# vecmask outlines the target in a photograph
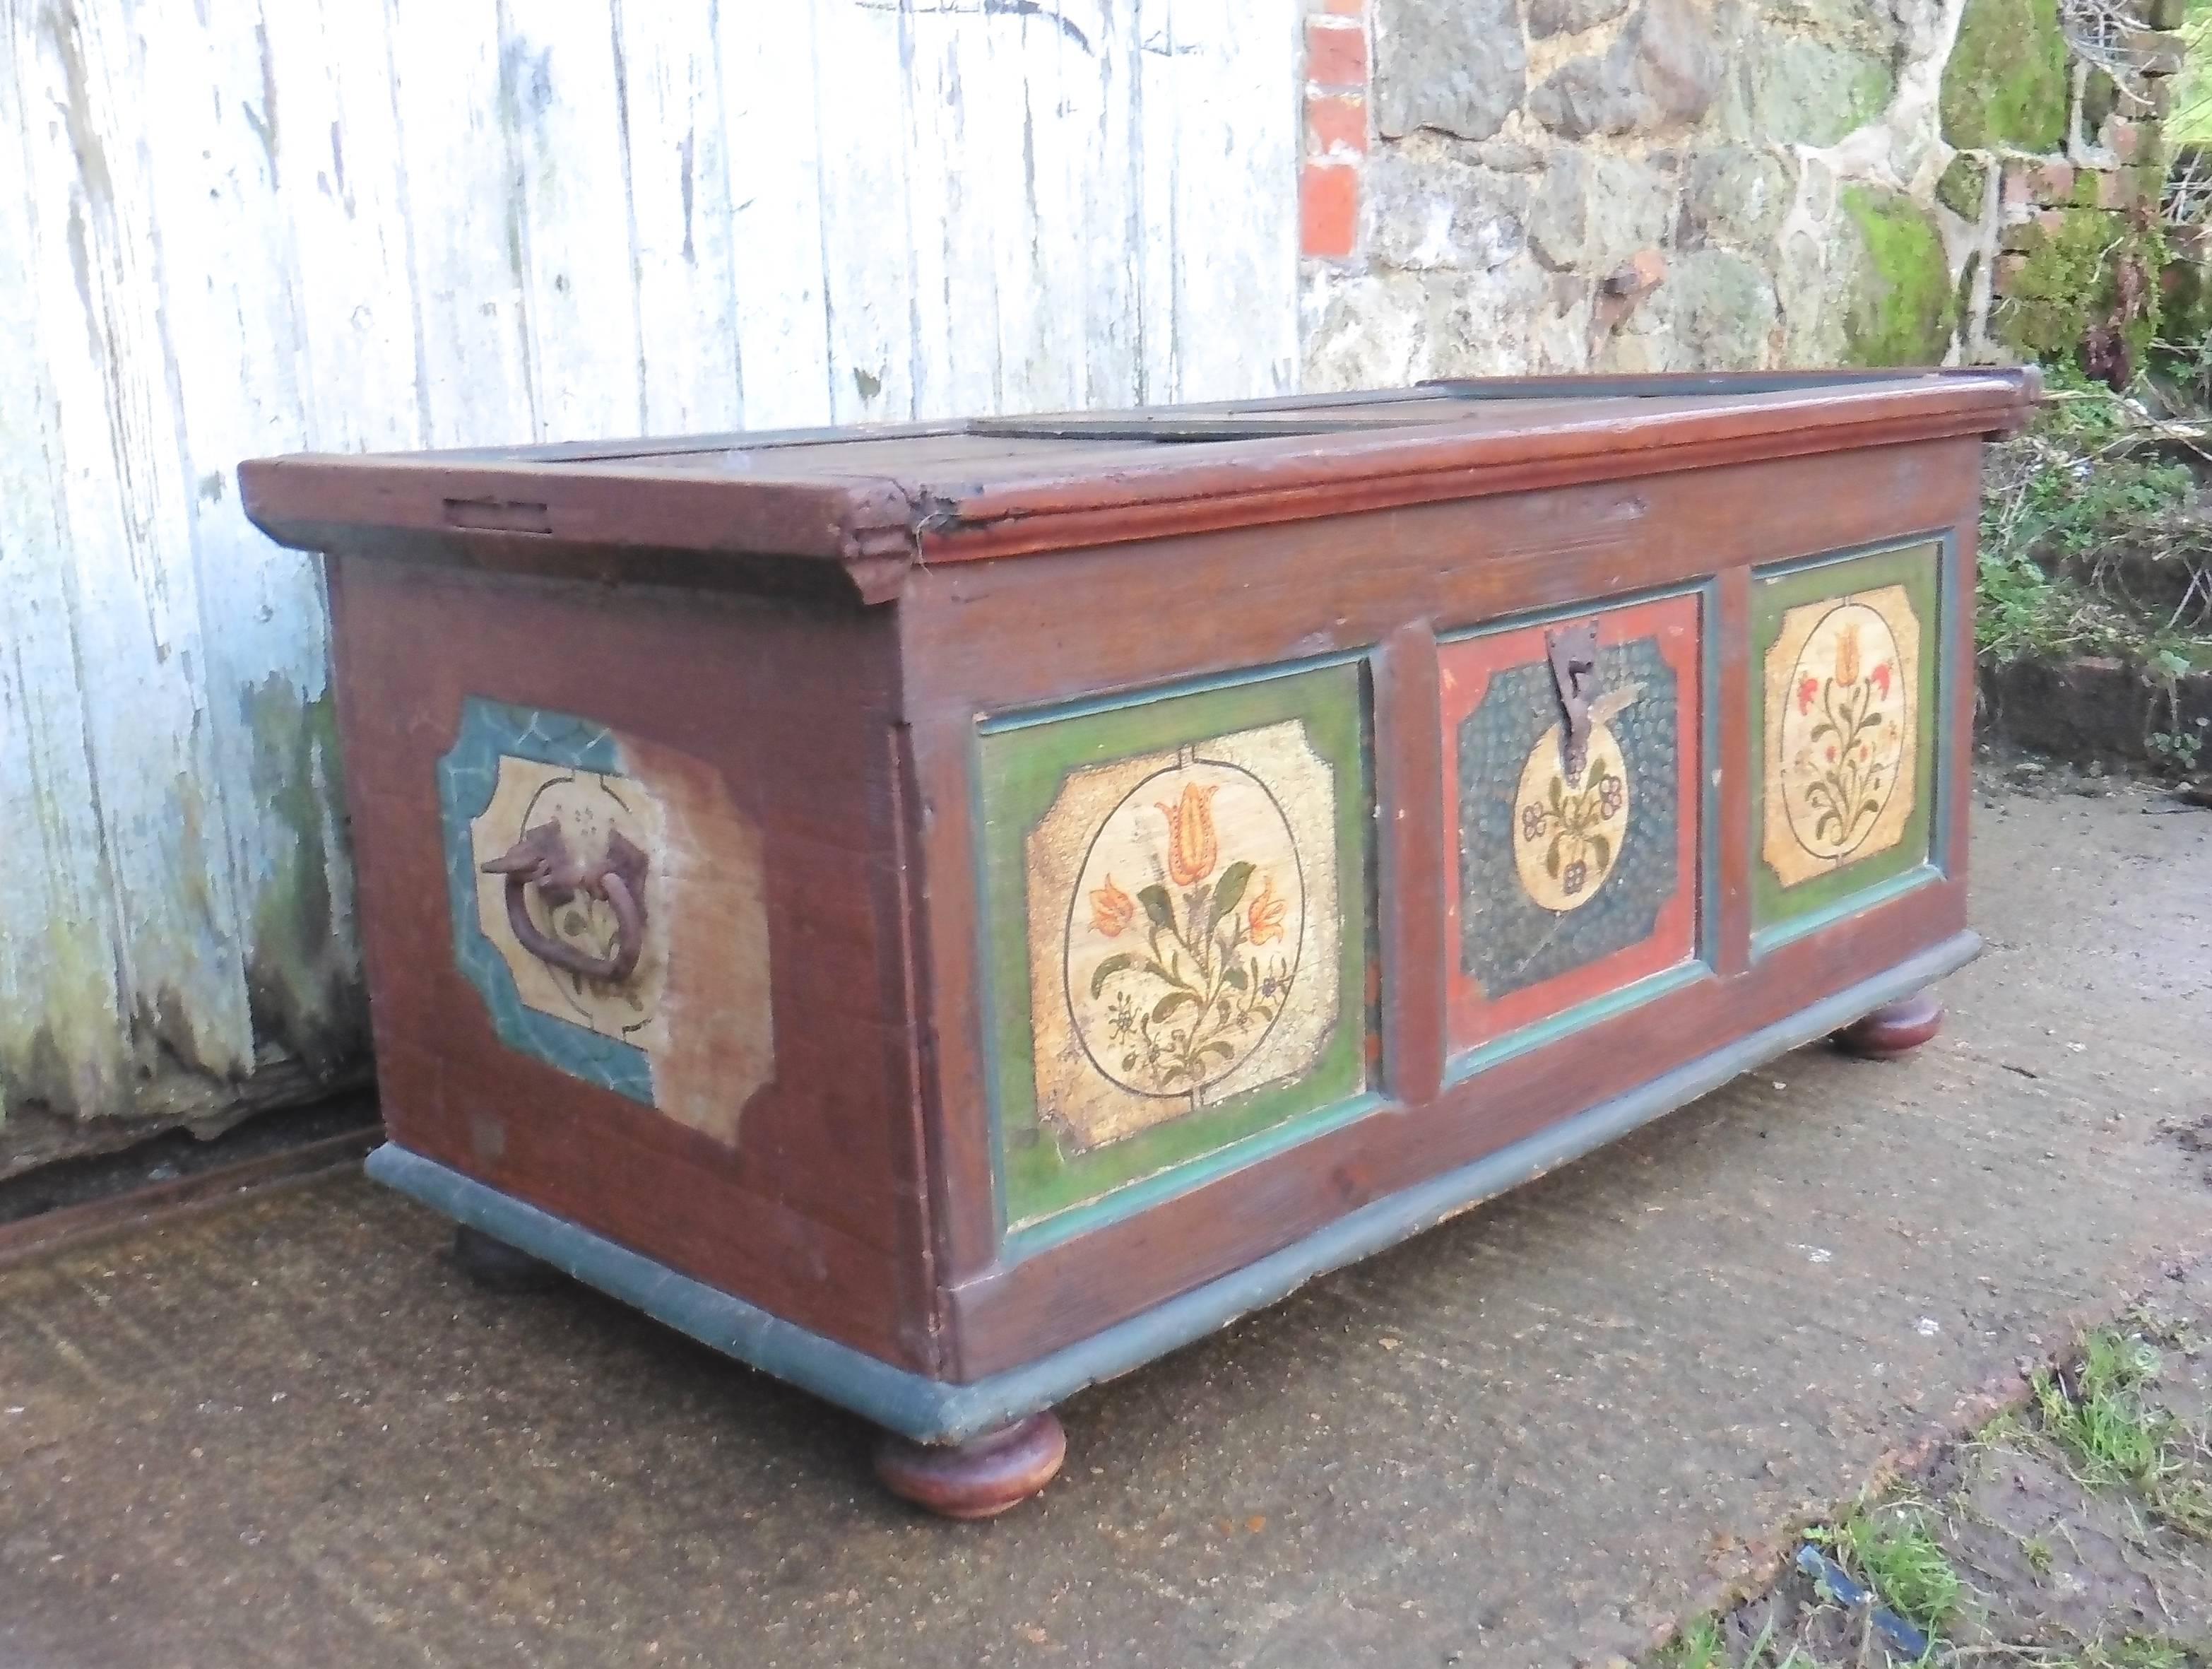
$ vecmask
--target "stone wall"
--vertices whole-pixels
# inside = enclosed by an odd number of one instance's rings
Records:
[[[2159,175],[2155,120],[2179,54],[2179,1],[1968,0],[1307,0],[1303,304],[1308,386],[1379,386],[1435,375],[1985,361],[2069,348],[2105,321],[2139,329],[2142,261],[2128,277],[2129,247],[2151,228]]]

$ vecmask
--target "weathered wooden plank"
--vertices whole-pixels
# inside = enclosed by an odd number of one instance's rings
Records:
[[[1177,399],[1181,381],[1177,350],[1178,277],[1182,261],[1182,230],[1177,216],[1176,178],[1182,137],[1176,114],[1188,49],[1179,44],[1173,0],[1134,0],[1133,18],[1136,49],[1129,91],[1133,152],[1131,170],[1136,201],[1137,258],[1136,313],[1141,403],[1165,403]]]
[[[1050,12],[1024,20],[1023,42],[1031,138],[1028,198],[1034,217],[1038,308],[1035,320],[1034,353],[1021,403],[1029,410],[1069,410],[1083,404],[1086,365],[1094,345],[1090,336],[1090,228],[1082,182],[1097,166],[1088,106],[1101,92],[1091,73],[1102,20],[1094,0],[1060,0]]]
[[[994,97],[986,34],[993,21],[975,13],[929,8],[908,14],[910,54],[904,89],[908,154],[925,163],[911,170],[907,218],[913,262],[915,414],[925,420],[994,410],[1000,399],[994,247],[987,188],[978,172],[983,149],[971,131],[981,102]]]
[[[0,191],[0,362],[14,369],[0,401],[0,847],[11,856],[0,868],[0,1108],[38,1099],[63,1112],[94,1112],[113,1105],[125,1075],[126,1027],[118,988],[118,954],[72,629],[71,570],[58,450],[57,393],[38,346],[43,334],[33,274],[27,198]],[[21,145],[28,125],[15,75],[0,75],[0,159],[27,174]],[[33,55],[28,9],[11,3],[0,7],[0,64],[26,66]]]
[[[196,567],[205,658],[206,727],[215,768],[216,832],[224,839],[244,932],[243,956],[257,1050],[276,1048],[320,1068],[337,1065],[362,1045],[351,873],[343,835],[327,670],[327,619],[317,563],[276,545],[244,520],[233,470],[238,459],[305,445],[309,429],[296,344],[302,327],[289,226],[269,211],[276,184],[275,106],[260,6],[249,0],[199,21],[180,8],[147,9],[137,92],[150,130],[163,137],[151,149],[150,189],[159,207],[163,311],[179,391],[176,421],[190,493],[191,546],[174,554]]]
[[[996,328],[997,411],[1011,413],[1042,409],[1036,366],[1043,350],[1042,312],[1056,300],[1039,260],[1031,52],[1027,49],[1036,26],[1029,15],[1011,10],[980,18],[987,89],[971,107],[974,168],[984,222],[990,228]]]
[[[829,333],[824,289],[820,158],[823,143],[813,70],[817,0],[804,4],[749,4],[722,21],[720,44],[737,273],[738,332],[745,421],[752,428],[809,427],[832,421]]]
[[[298,350],[305,356],[309,442],[321,449],[346,451],[419,447],[422,436],[421,393],[413,289],[406,252],[410,221],[401,179],[387,14],[383,4],[297,4],[281,0],[264,8],[267,78],[274,91],[262,134],[274,190],[267,211],[289,222],[298,274]],[[207,390],[194,390],[192,399],[216,398]]]
[[[836,141],[823,146],[818,185],[831,369],[830,393],[833,417],[838,422],[870,422],[907,418],[914,414],[913,284],[906,203],[908,159],[904,145],[902,92],[905,83],[900,10],[859,0],[817,0],[813,69],[821,132]]]
[[[1297,19],[1288,8],[1252,8],[1238,0],[1172,0],[1172,50],[1162,62],[1174,89],[1176,399],[1196,401],[1290,391],[1296,385],[1297,253],[1293,219],[1284,209],[1295,197],[1297,135],[1291,115],[1297,95]]]
[[[525,5],[507,0],[501,6],[500,119],[511,147],[537,421],[543,438],[636,434],[647,424],[627,139],[621,118],[616,26],[606,0],[578,0],[560,6]]]
[[[1139,403],[1141,375],[1138,284],[1146,235],[1135,155],[1138,137],[1134,95],[1140,49],[1131,9],[1096,2],[1082,19],[1092,46],[1081,85],[1071,90],[1071,119],[1084,149],[1073,206],[1080,222],[1085,296],[1085,375],[1077,405],[1092,409],[1125,407]]]
[[[513,135],[501,123],[499,0],[391,0],[392,95],[409,214],[408,242],[422,362],[422,409],[424,444],[440,447],[521,444],[544,436],[534,408]]]
[[[167,347],[162,332],[147,129],[137,92],[136,41],[115,8],[64,2],[42,9],[34,34],[14,56],[23,121],[27,249],[40,326],[37,356],[52,378],[56,521],[65,534],[52,557],[71,601],[69,620],[44,625],[71,635],[82,692],[82,735],[107,879],[128,1047],[150,1069],[164,1061],[223,1076],[247,1069],[253,1057],[240,947],[244,935],[232,886],[204,683],[206,665]]]
[[[616,0],[617,35],[627,145],[647,434],[681,434],[735,429],[743,422],[728,161],[715,38],[720,19],[719,0]]]

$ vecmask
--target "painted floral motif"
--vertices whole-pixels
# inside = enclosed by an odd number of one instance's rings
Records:
[[[1229,1074],[1255,1050],[1281,1013],[1295,978],[1303,917],[1297,859],[1280,810],[1259,781],[1233,766],[1192,760],[1148,779],[1112,811],[1094,842],[1082,889],[1088,912],[1070,926],[1068,1001],[1078,1033],[1098,1069],[1123,1087],[1147,1096],[1192,1096]],[[1132,893],[1114,878],[1133,862],[1152,876]],[[1100,940],[1115,941],[1103,957],[1088,949]]]
[[[1093,930],[1106,938],[1118,937],[1133,922],[1136,907],[1134,901],[1115,885],[1109,873],[1102,886],[1091,892],[1089,895],[1092,912],[1091,925]]]
[[[1820,860],[1847,859],[1869,841],[1907,768],[1905,694],[1896,638],[1883,615],[1863,603],[1852,602],[1832,608],[1810,632],[1790,680],[1790,697],[1780,731],[1781,788],[1792,834],[1806,851]]]
[[[1639,686],[1632,686],[1601,699],[1592,710],[1593,729],[1581,773],[1569,777],[1559,729],[1556,725],[1542,737],[1525,761],[1516,791],[1517,819],[1514,842],[1516,865],[1525,889],[1544,908],[1565,913],[1589,902],[1616,869],[1628,821],[1629,789],[1625,759],[1608,722],[1641,694]]]

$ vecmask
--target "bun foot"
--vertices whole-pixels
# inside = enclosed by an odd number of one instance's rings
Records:
[[[457,1266],[476,1286],[492,1293],[515,1294],[546,1291],[559,1282],[559,1272],[551,1266],[486,1233],[465,1226],[458,1226],[455,1232],[453,1255]]]
[[[1844,1051],[1869,1058],[1883,1059],[1901,1056],[1930,1040],[1940,1030],[1945,1010],[1929,992],[1923,990],[1881,1008],[1833,1035],[1836,1042]]]
[[[1065,1459],[1066,1433],[1056,1416],[1047,1410],[957,1446],[928,1446],[889,1433],[880,1437],[873,1459],[878,1477],[894,1495],[941,1516],[962,1520],[986,1519],[1005,1512],[1042,1490],[1059,1471]]]

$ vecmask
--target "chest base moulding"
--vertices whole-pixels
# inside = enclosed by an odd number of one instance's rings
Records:
[[[426,454],[265,459],[240,471],[252,518],[284,543],[330,552],[337,689],[387,1142],[369,1170],[461,1224],[471,1263],[502,1280],[549,1264],[876,1423],[885,1483],[937,1512],[984,1516],[1042,1489],[1063,1453],[1054,1405],[1826,1034],[1892,1053],[1934,1034],[1929,984],[1974,954],[1965,874],[1974,549],[1982,442],[2021,423],[2037,396],[2027,374],[1928,372],[1504,381],[1106,414]]]

